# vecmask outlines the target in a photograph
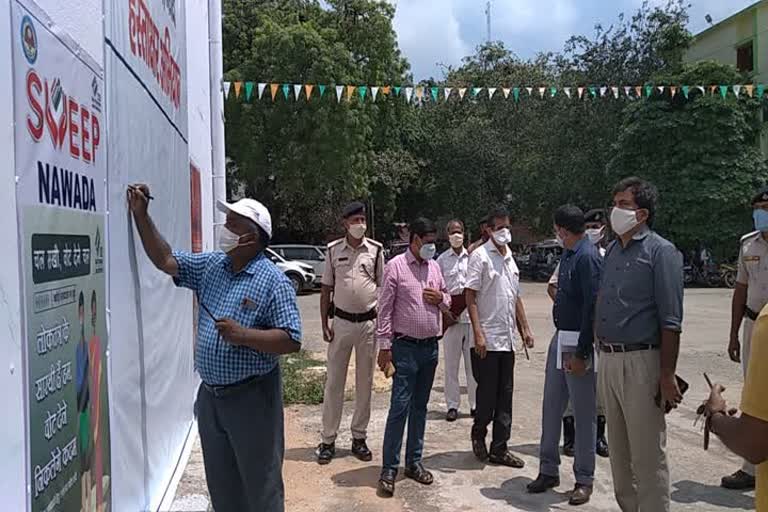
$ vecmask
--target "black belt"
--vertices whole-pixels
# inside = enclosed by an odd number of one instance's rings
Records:
[[[753,321],[756,321],[758,317],[758,313],[753,310],[750,308],[745,306],[744,316]]]
[[[276,372],[279,372],[279,367],[277,367],[265,375],[255,375],[234,383],[225,385],[211,385],[204,382],[201,384],[205,389],[216,397],[220,398],[233,395],[263,382]]]
[[[402,341],[410,343],[420,344],[433,342],[437,342],[440,338],[436,336],[427,338],[420,339],[400,334],[401,333],[395,333],[394,336],[395,341]]]
[[[642,343],[620,344],[614,344],[599,342],[599,347],[602,352],[613,353],[623,353],[647,350],[658,350],[660,345],[655,345]]]
[[[373,308],[367,312],[358,314],[346,312],[336,307],[334,312],[335,316],[342,319],[352,323],[360,323],[367,322],[373,320],[377,318],[377,312],[375,308]]]

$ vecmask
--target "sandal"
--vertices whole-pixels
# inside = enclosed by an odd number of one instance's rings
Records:
[[[506,466],[514,468],[523,468],[525,464],[523,460],[508,451],[501,454],[491,454],[488,459],[490,463],[500,465]]]
[[[394,470],[383,470],[378,483],[378,489],[380,496],[385,497],[392,497],[394,493],[395,489],[395,485],[396,473]]]
[[[434,480],[432,473],[425,469],[421,462],[414,464],[405,469],[405,476],[421,484],[426,485],[431,485]]]

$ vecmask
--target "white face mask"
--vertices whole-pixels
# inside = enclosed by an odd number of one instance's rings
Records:
[[[611,214],[611,226],[615,233],[621,236],[627,233],[639,224],[636,214],[637,211],[618,208],[619,207],[613,207]]]
[[[557,243],[561,248],[564,247],[564,243],[562,238],[559,233],[556,232],[556,241]]]
[[[362,239],[366,232],[368,226],[364,223],[357,224],[353,224],[348,227],[348,232],[353,238],[358,239]]]
[[[461,233],[450,234],[449,239],[450,245],[455,249],[457,249],[463,245],[464,237],[465,236]]]
[[[237,248],[239,244],[240,236],[234,233],[224,226],[222,226],[220,230],[218,245],[223,252],[228,253]]]
[[[423,244],[420,250],[420,257],[424,260],[429,260],[433,259],[436,253],[436,246],[433,242],[429,244]]]
[[[497,244],[502,246],[510,243],[512,239],[510,230],[507,228],[503,228],[493,232],[492,236]]]
[[[597,244],[603,239],[604,235],[604,228],[594,228],[592,229],[587,229],[585,232],[588,239],[592,244]]]

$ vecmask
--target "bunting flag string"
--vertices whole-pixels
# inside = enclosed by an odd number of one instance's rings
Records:
[[[369,95],[373,103],[403,96],[407,104],[414,104],[448,102],[455,89],[459,101],[463,101],[468,90],[473,101],[486,97],[483,91],[487,92],[487,100],[492,100],[499,89],[503,92],[503,99],[508,100],[511,94],[514,101],[519,103],[521,90],[525,90],[530,98],[537,91],[540,99],[556,99],[559,91],[568,100],[578,100],[608,98],[619,99],[624,98],[633,99],[661,97],[671,100],[680,99],[691,100],[697,96],[691,93],[696,92],[703,96],[740,99],[753,98],[763,99],[766,91],[765,84],[662,85],[588,85],[572,87],[543,86],[461,87],[368,85],[337,85],[240,81],[222,81],[222,91],[225,100],[234,99],[248,103],[263,99],[264,93],[269,86],[271,101],[276,102],[279,90],[285,100],[290,100],[293,93],[293,102],[305,101],[310,102],[313,96],[322,99],[328,86],[335,91],[337,104],[344,98],[348,103],[354,100],[363,103]]]

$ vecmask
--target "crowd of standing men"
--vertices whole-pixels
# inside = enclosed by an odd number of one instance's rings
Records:
[[[381,244],[366,238],[365,206],[356,202],[343,211],[346,237],[329,244],[321,296],[322,335],[329,344],[321,442],[316,452],[320,464],[332,462],[341,417],[346,373],[353,348],[356,356],[356,400],[352,426],[352,454],[366,462],[374,458],[366,442],[375,365],[392,378],[391,398],[384,439],[378,493],[393,496],[407,424],[404,476],[428,486],[435,478],[422,462],[427,406],[438,362],[440,339],[445,352],[447,421],[456,420],[460,403],[458,372],[463,357],[474,421],[468,440],[477,459],[518,469],[525,463],[510,451],[514,368],[518,344],[526,351],[535,345],[521,293],[518,268],[510,250],[510,215],[502,208],[490,212],[482,239],[465,249],[464,224],[453,220],[446,227],[452,248],[435,260],[438,227],[423,217],[410,224],[410,248],[384,265]],[[592,494],[596,452],[608,453],[601,431],[607,423],[615,498],[623,512],[668,512],[671,503],[665,415],[681,402],[685,385],[676,375],[683,310],[683,262],[675,246],[652,230],[658,194],[652,184],[632,177],[616,184],[609,223],[617,238],[600,254],[604,220],[565,205],[553,215],[553,228],[565,252],[552,285],[554,334],[548,350],[543,397],[539,476],[527,487],[534,494],[559,486],[559,446],[561,419],[573,447],[576,485],[570,494],[571,505],[588,503]],[[271,214],[252,198],[218,205],[228,218],[220,233],[219,252],[193,254],[170,249],[147,212],[151,193],[145,184],[128,188],[128,202],[148,258],[179,285],[194,290],[200,307],[194,364],[202,379],[196,406],[207,481],[215,511],[284,511],[282,468],[284,449],[282,398],[278,356],[300,349],[301,323],[295,296],[287,280],[263,253],[272,235]],[[721,385],[714,385],[709,399],[701,408],[708,428],[735,452],[756,465],[768,460],[768,310],[768,291],[768,188],[753,199],[756,233],[742,239],[738,285],[733,300],[733,321],[729,352],[734,360],[748,361],[740,416],[726,406]],[[764,463],[757,468],[757,511],[768,511],[768,469]],[[723,481],[728,487],[755,485],[750,466]],[[738,333],[743,317],[749,319],[740,343]]]

